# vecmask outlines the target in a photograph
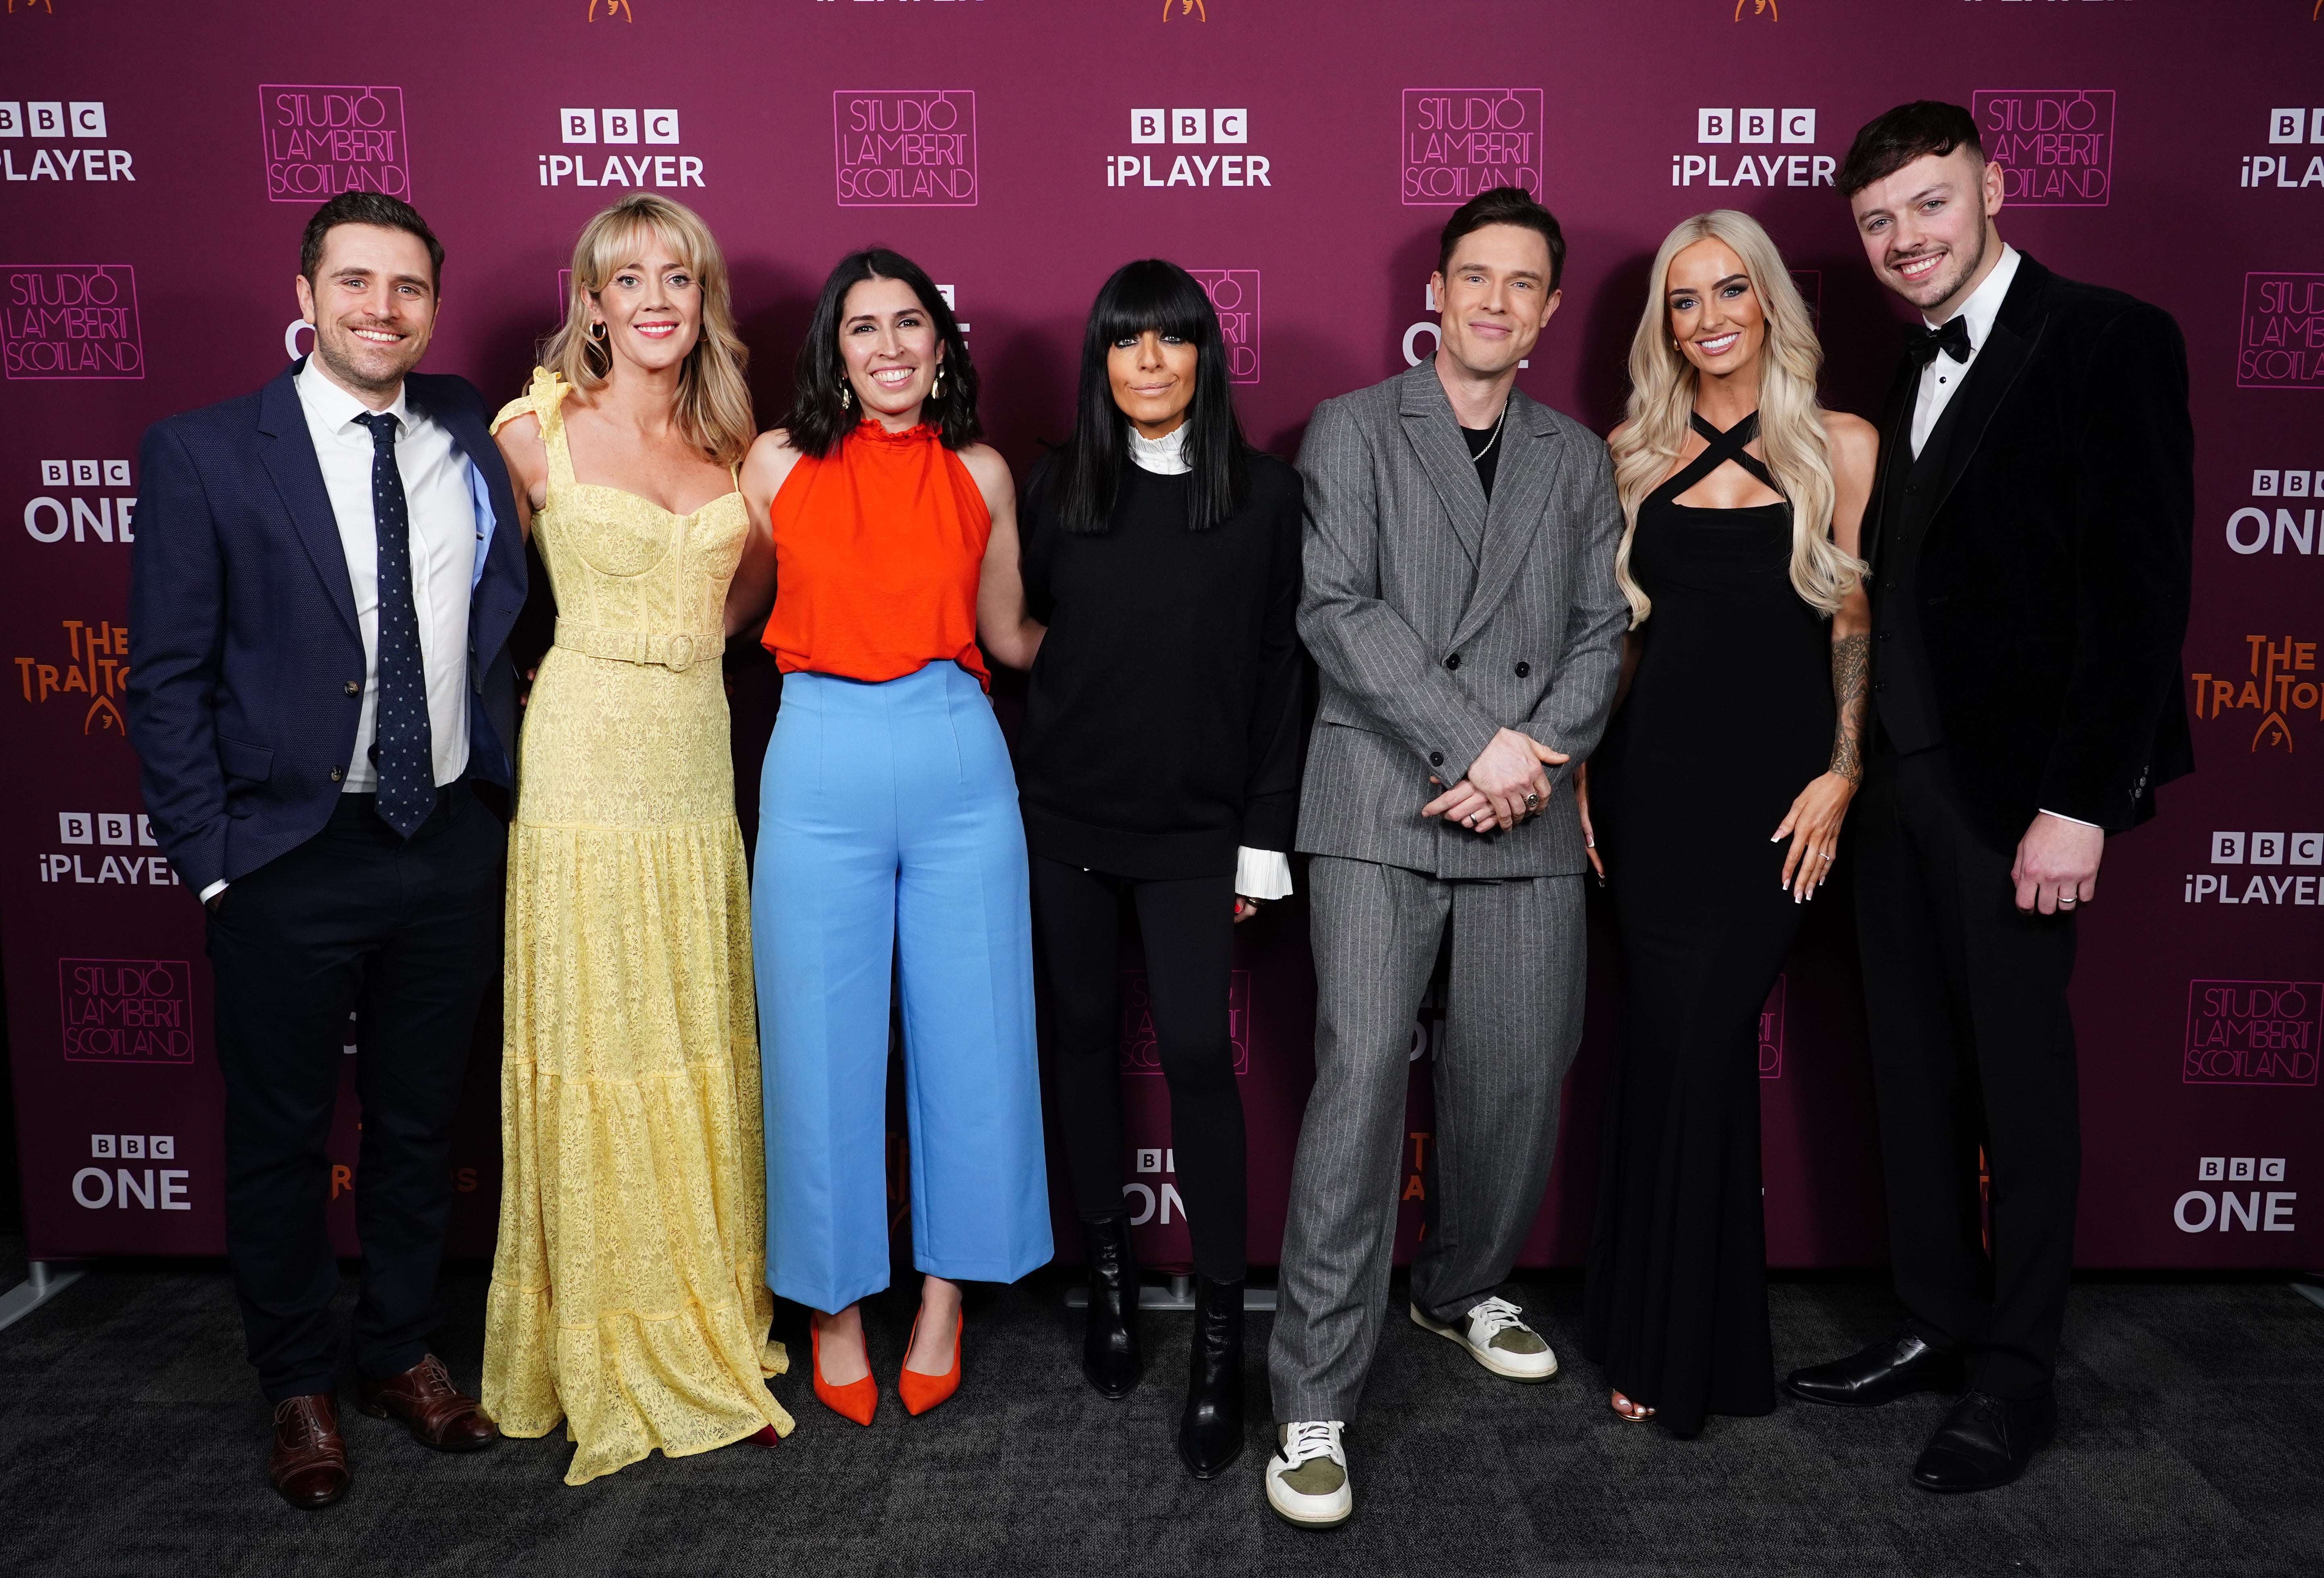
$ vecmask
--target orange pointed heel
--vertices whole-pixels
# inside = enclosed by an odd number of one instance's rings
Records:
[[[961,1339],[964,1323],[964,1317],[956,1314],[954,1355],[950,1370],[943,1375],[932,1375],[914,1370],[907,1366],[899,1370],[899,1390],[901,1400],[908,1414],[917,1417],[928,1411],[950,1398],[957,1390],[961,1376]],[[916,1339],[918,1317],[916,1313],[913,1335]]]
[[[869,1375],[843,1386],[827,1382],[821,1373],[819,1360],[819,1333],[810,1319],[812,1382],[815,1397],[831,1410],[858,1425],[868,1427],[872,1422],[878,1397],[876,1383]]]

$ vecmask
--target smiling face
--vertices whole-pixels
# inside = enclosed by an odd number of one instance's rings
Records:
[[[2003,206],[2002,167],[1985,161],[1965,145],[1942,155],[1927,154],[1853,194],[1849,204],[1867,254],[1879,281],[1936,321],[1950,317],[1982,281],[1999,258],[1999,237],[1991,219]]]
[[[1766,340],[1766,317],[1764,306],[1741,260],[1723,240],[1710,236],[1682,249],[1672,260],[1665,287],[1669,331],[1683,355],[1702,374],[1721,379],[1755,372]]]
[[[851,286],[840,309],[839,346],[844,374],[862,411],[897,431],[917,424],[941,365],[944,348],[933,318],[910,286],[900,281],[875,277]]]
[[[422,359],[431,335],[438,304],[428,248],[419,236],[400,229],[352,223],[336,226],[327,233],[314,279],[299,276],[296,286],[301,315],[315,329],[314,357],[330,377],[355,394],[383,406],[392,402],[404,375]]]
[[[604,326],[604,344],[617,365],[625,363],[646,371],[660,371],[681,364],[699,340],[704,298],[698,278],[669,244],[650,228],[642,228],[630,238],[630,259],[611,270],[603,287],[591,299],[593,324]]]
[[[1149,328],[1137,337],[1117,339],[1108,350],[1107,369],[1113,401],[1142,435],[1150,439],[1161,438],[1183,424],[1195,391],[1198,350],[1190,340]]]
[[[1530,226],[1490,223],[1458,239],[1448,271],[1432,276],[1431,288],[1440,309],[1440,356],[1450,358],[1468,376],[1488,380],[1513,369],[1531,353],[1545,323],[1557,309],[1563,293],[1551,288],[1551,261],[1547,239]]]

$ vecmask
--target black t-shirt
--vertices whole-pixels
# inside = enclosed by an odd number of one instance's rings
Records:
[[[1462,431],[1482,488],[1489,501],[1492,494],[1500,450],[1496,440],[1506,420],[1506,409],[1502,420],[1482,430],[1462,427]]]
[[[1300,588],[1301,478],[1286,462],[1255,450],[1249,456],[1249,491],[1240,508],[1209,530],[1190,532],[1185,521],[1188,476],[1149,474],[1127,461],[1107,531],[1084,535],[1063,531],[1055,510],[1056,456],[1043,459],[1028,483],[1020,510],[1023,572],[1029,612],[1048,627],[1030,675],[1018,772],[1029,849],[1037,855],[1128,877],[1167,880],[1233,873],[1238,845],[1290,853],[1299,790],[1304,654],[1294,626]]]

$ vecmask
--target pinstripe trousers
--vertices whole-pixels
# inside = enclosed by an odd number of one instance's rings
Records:
[[[1538,1211],[1554,1157],[1562,1082],[1580,1044],[1584,989],[1584,906],[1580,875],[1493,880],[1443,880],[1403,867],[1320,855],[1310,863],[1311,939],[1318,984],[1315,1075],[1296,1155],[1269,1360],[1272,1402],[1277,1421],[1351,1418],[1387,1311],[1403,1149],[1409,1051],[1417,1010],[1449,924],[1452,964],[1444,1038],[1434,1062],[1435,1164],[1428,1229],[1410,1275],[1414,1302],[1437,1319],[1453,1320],[1501,1285]]]

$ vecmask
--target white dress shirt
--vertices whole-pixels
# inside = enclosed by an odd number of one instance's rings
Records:
[[[456,781],[466,768],[469,752],[468,702],[469,604],[483,531],[470,481],[472,466],[446,428],[410,403],[406,387],[384,412],[398,419],[395,457],[407,501],[413,595],[427,686],[435,781],[439,787]],[[352,588],[366,665],[354,751],[342,792],[377,792],[376,771],[371,759],[377,696],[378,546],[373,507],[374,439],[371,429],[354,420],[370,408],[310,365],[294,379],[337,527]]]
[[[2005,243],[1996,267],[1959,308],[1956,315],[1965,318],[1970,339],[1969,360],[1958,363],[1941,350],[1921,372],[1912,429],[1913,453],[1917,457],[1951,397],[1964,381],[1988,337],[2020,264],[2021,254]],[[2080,826],[2096,826],[2045,808],[2042,813]],[[1942,322],[1923,317],[1924,325],[1934,330]]]
[[[1286,853],[1240,846],[1233,891],[1239,895],[1261,900],[1275,900],[1290,895],[1294,888]],[[1147,439],[1132,427],[1128,431],[1130,458],[1140,469],[1160,475],[1183,475],[1192,469],[1184,454],[1188,424],[1183,422],[1161,439]]]
[[[1965,379],[1987,338],[2018,268],[2020,254],[2005,243],[1997,264],[1955,312],[1966,320],[1970,341],[1969,360],[1959,363],[1941,350],[1921,372],[1911,435],[1913,455],[1918,456],[1952,395]],[[1923,322],[1931,329],[1941,328],[1942,320],[1931,320],[1924,316]]]

